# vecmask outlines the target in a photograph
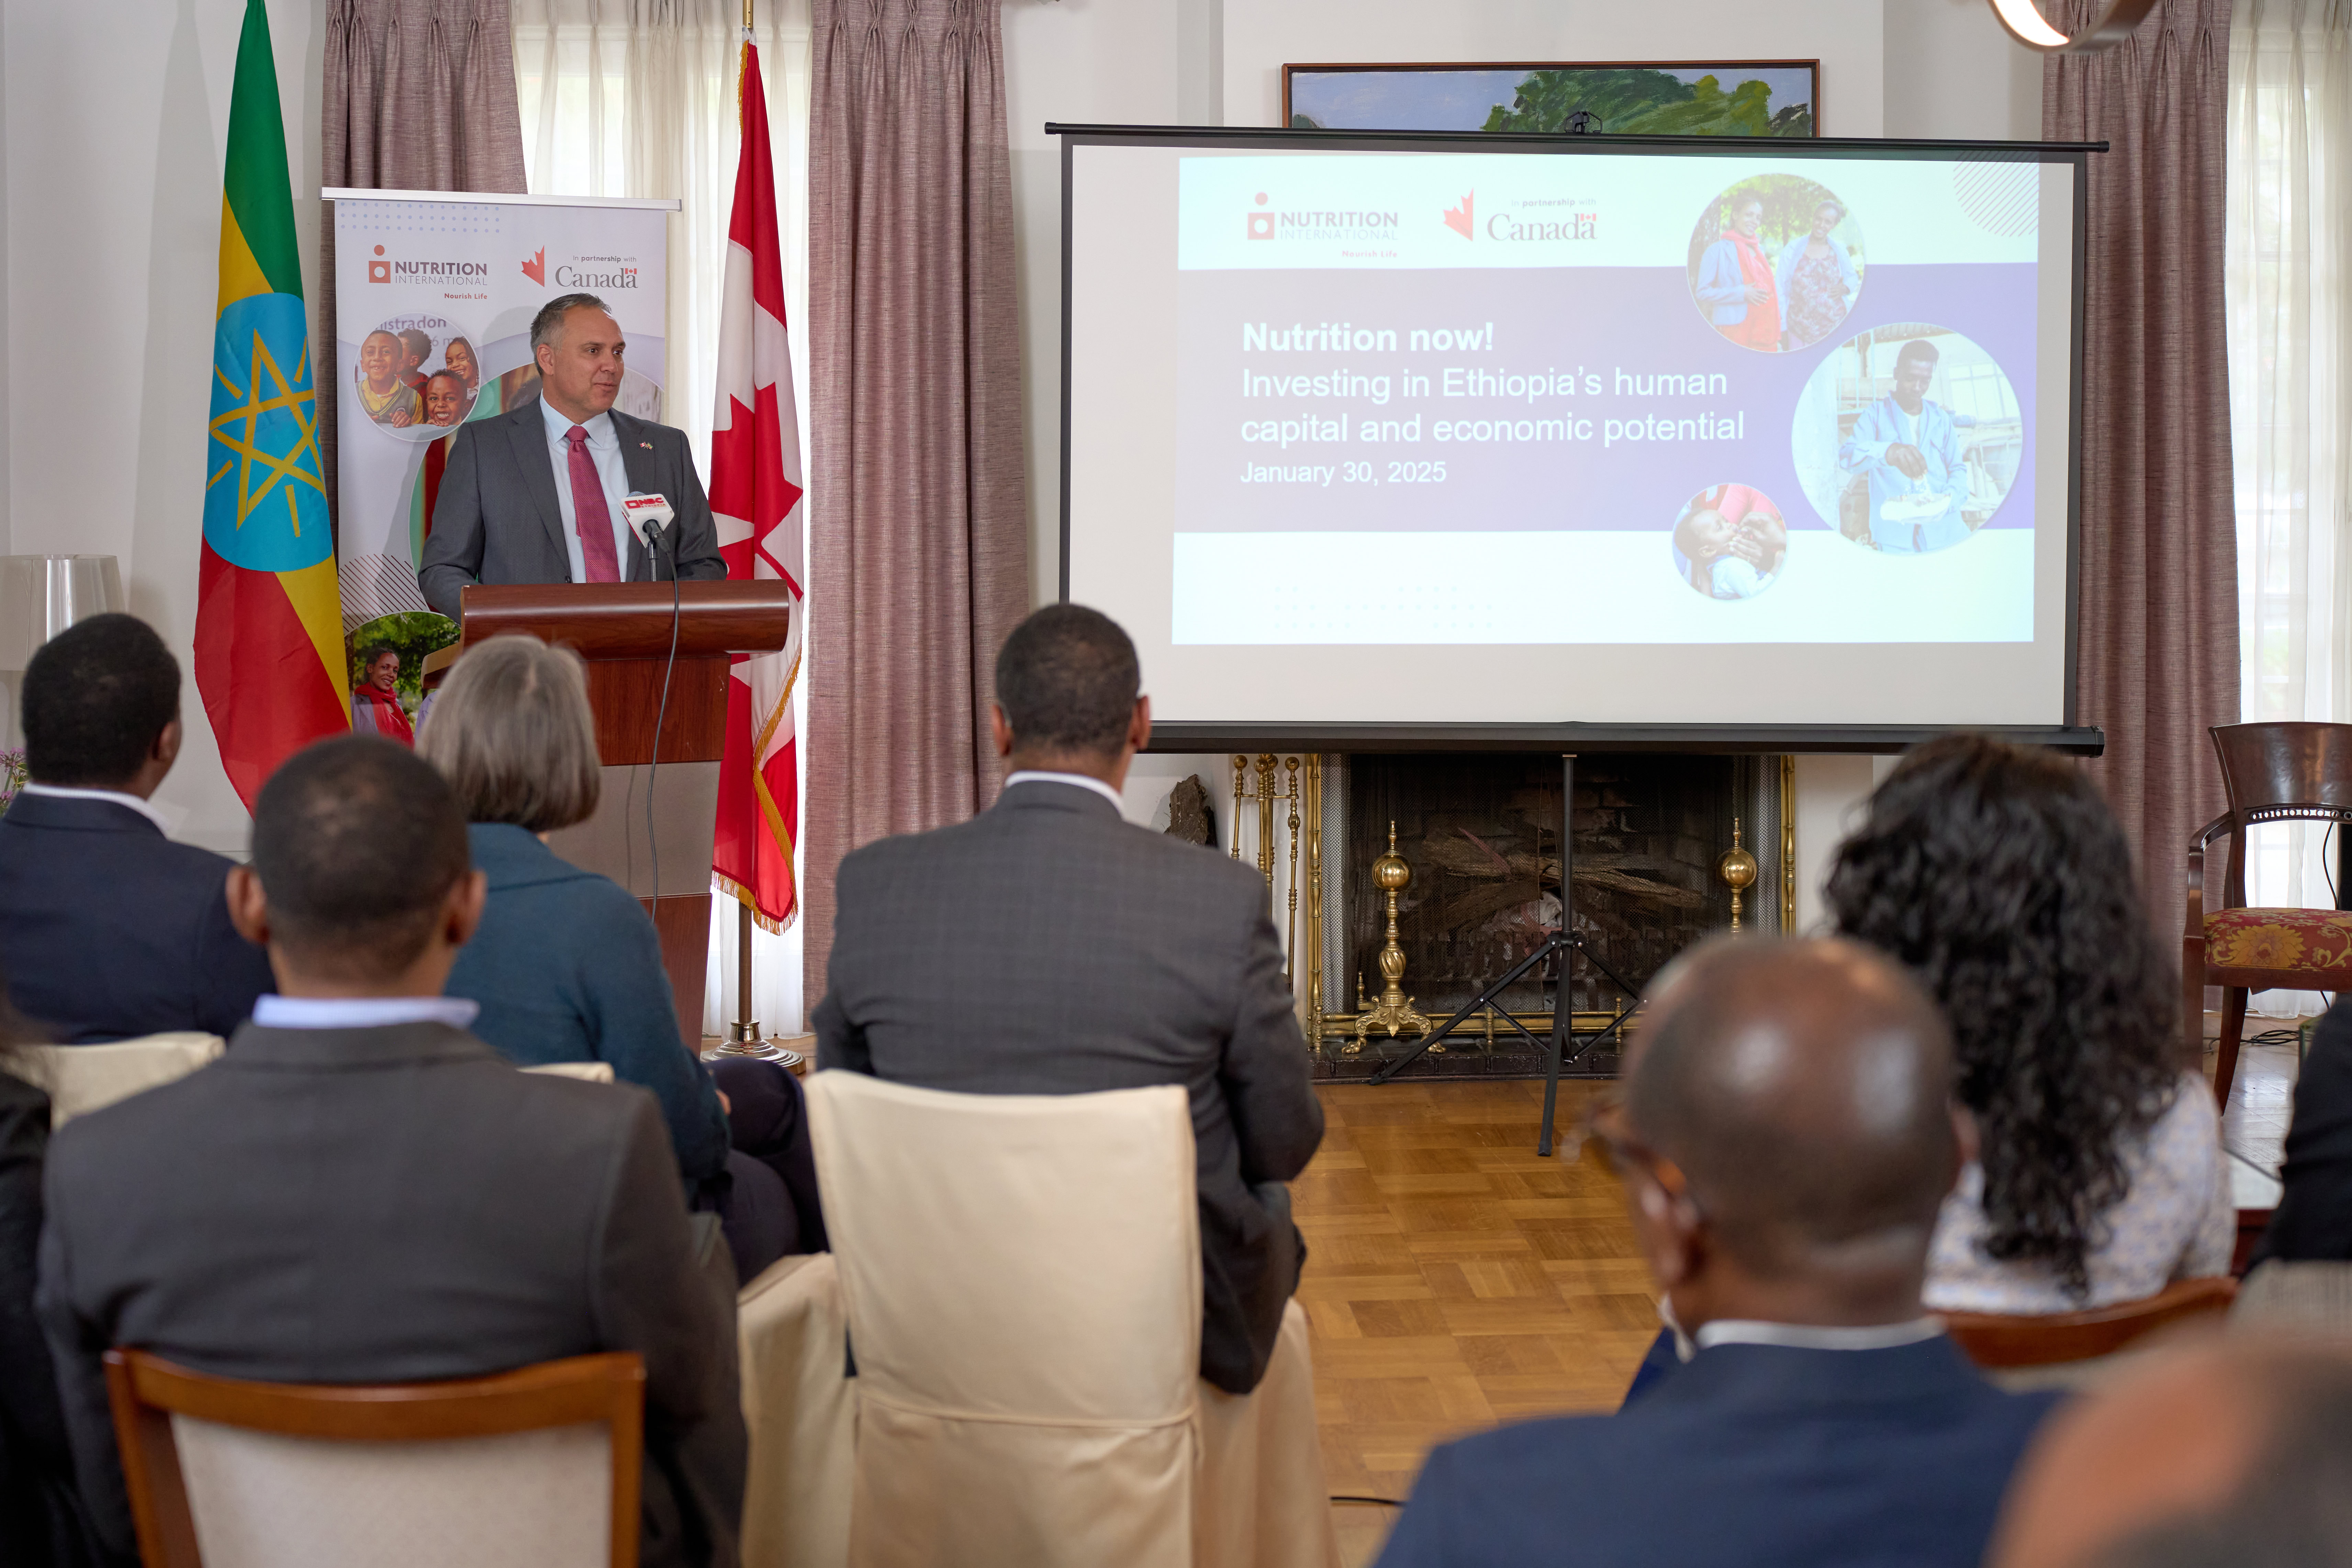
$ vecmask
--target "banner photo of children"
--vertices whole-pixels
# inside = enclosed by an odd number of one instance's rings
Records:
[[[1738,600],[1756,597],[1780,581],[1787,555],[1787,529],[1779,507],[1760,490],[1740,483],[1716,484],[1690,497],[1677,515],[1671,532],[1674,568],[1693,590],[1712,600]]]

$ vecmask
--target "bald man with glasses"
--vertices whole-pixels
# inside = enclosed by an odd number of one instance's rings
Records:
[[[2008,1395],[1981,1380],[1920,1304],[1927,1253],[1940,1205],[1969,1154],[1974,1131],[1953,1100],[1949,1037],[1932,1002],[1889,961],[1850,942],[1747,940],[1709,944],[1660,976],[1627,1058],[1624,1100],[1594,1117],[1591,1129],[1623,1183],[1633,1229],[1687,1360],[1621,1413],[1513,1426],[1438,1447],[1430,1458],[1380,1561],[1383,1568],[1493,1568],[1550,1561],[1675,1568],[1802,1563],[1811,1568],[1975,1568],[1981,1559],[2010,1472],[2055,1395]]]

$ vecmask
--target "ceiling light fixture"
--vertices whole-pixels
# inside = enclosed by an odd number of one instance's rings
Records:
[[[2157,0],[2113,0],[2098,21],[2084,33],[2071,38],[2052,26],[2031,0],[1988,0],[1997,17],[2015,41],[2043,53],[2090,52],[2106,49],[2123,42],[2155,6]]]

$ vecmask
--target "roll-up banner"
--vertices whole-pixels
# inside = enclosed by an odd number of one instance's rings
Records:
[[[537,399],[539,377],[529,337],[533,316],[549,300],[572,291],[596,294],[617,319],[626,342],[625,374],[615,406],[634,416],[657,420],[666,364],[667,220],[678,202],[331,190],[336,246],[338,544],[343,626],[354,689],[381,672],[385,649],[400,655],[397,689],[404,709],[416,710],[424,655],[456,640],[456,625],[428,610],[416,578],[439,485],[459,428]]]

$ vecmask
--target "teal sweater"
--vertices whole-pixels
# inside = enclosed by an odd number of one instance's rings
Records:
[[[644,1086],[659,1099],[682,1174],[693,1182],[721,1172],[729,1151],[729,1127],[709,1076],[681,1041],[672,992],[654,925],[640,903],[615,882],[564,862],[528,830],[511,825],[475,824],[468,830],[473,862],[488,878],[488,900],[479,931],[458,955],[445,991],[481,1005],[473,1033],[521,1067],[572,1061],[607,1061],[618,1080]]]

